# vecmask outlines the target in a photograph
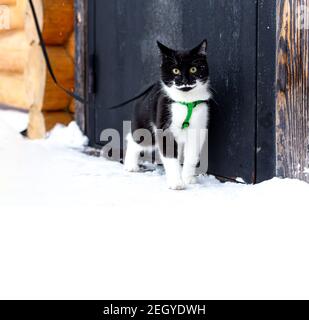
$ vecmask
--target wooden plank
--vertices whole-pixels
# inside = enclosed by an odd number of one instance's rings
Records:
[[[86,61],[87,53],[87,34],[88,0],[74,0],[75,12],[75,64],[75,90],[78,95],[82,97],[86,97],[86,85],[87,65]],[[77,123],[83,132],[86,130],[85,125],[85,104],[76,101],[75,106],[75,119]]]
[[[309,139],[308,135],[309,131],[309,78],[308,74],[309,70],[309,0],[277,0],[277,66],[276,77],[277,89],[276,115],[277,121],[276,125],[277,135],[277,175],[284,177],[298,178],[309,182],[309,174],[307,173],[309,165]],[[307,6],[307,10],[302,13],[301,8]]]
[[[276,52],[276,2],[267,0],[258,0],[257,25],[257,90],[256,95],[257,99],[256,122],[256,165],[255,182],[258,183],[273,178],[276,174],[276,156],[275,137],[276,133],[275,128],[275,96]]]

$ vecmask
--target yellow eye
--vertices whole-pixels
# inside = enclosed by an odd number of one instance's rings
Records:
[[[179,75],[181,73],[179,69],[175,68],[172,70],[175,75]]]
[[[197,68],[195,67],[191,67],[190,69],[190,73],[195,74],[197,72]]]

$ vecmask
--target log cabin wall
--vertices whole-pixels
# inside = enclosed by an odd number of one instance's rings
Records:
[[[31,137],[37,136],[41,137],[45,134],[44,121],[42,117],[41,110],[43,103],[44,94],[46,69],[34,24],[28,0],[0,0],[0,85],[0,103],[6,105],[26,110],[30,110],[30,116],[36,124],[34,127],[30,126],[28,132]],[[43,11],[42,0],[34,0],[33,2],[37,13],[40,26],[42,27],[43,23]]]
[[[74,0],[43,0],[44,14],[43,35],[51,62],[56,76],[61,84],[66,88],[74,90],[74,63],[75,49],[74,26]],[[73,99],[68,96],[53,83],[51,76],[47,73],[46,86],[43,105],[43,111],[46,127],[48,131],[57,123],[67,124],[73,120],[75,107]]]
[[[28,133],[29,138],[40,138],[44,137],[46,130],[50,130],[57,123],[67,124],[74,119],[75,102],[54,84],[49,74],[46,73],[46,67],[41,50],[28,0],[0,0],[0,104],[30,111]],[[33,0],[53,68],[58,80],[68,89],[74,89],[74,64],[75,48],[74,25],[74,0]]]
[[[277,175],[283,177],[298,178],[309,182],[309,74],[309,0],[277,0],[277,53],[276,92],[277,100],[276,104],[277,158]]]

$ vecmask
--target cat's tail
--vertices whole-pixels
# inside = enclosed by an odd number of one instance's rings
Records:
[[[108,108],[110,110],[117,109],[123,107],[132,102],[135,101],[140,98],[149,93],[157,84],[158,83],[155,83],[151,85],[141,93],[134,97],[128,100],[121,103]]]

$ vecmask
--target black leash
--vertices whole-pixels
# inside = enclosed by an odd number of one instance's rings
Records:
[[[112,110],[120,108],[138,99],[142,97],[151,91],[156,85],[156,83],[153,84],[148,87],[148,88],[138,95],[126,101],[119,104],[113,106],[109,108],[108,109]]]
[[[62,86],[58,81],[53,71],[47,50],[40,27],[34,5],[32,0],[29,0],[29,2],[34,19],[35,24],[38,36],[40,41],[40,45],[42,49],[43,54],[49,73],[51,76],[55,84],[68,95],[75,99],[76,100],[84,104],[87,102],[86,99],[83,98],[74,92],[71,91]]]
[[[41,32],[36,11],[32,0],[29,0],[29,2],[34,19],[36,29],[40,42],[40,44],[43,54],[47,67],[48,71],[52,78],[55,84],[68,95],[78,101],[84,104],[88,102],[87,101],[86,99],[81,97],[77,94],[67,89],[62,85],[60,84],[55,75],[53,70],[47,50],[45,42],[43,38],[42,32]],[[144,91],[140,94],[128,100],[117,105],[113,106],[107,109],[117,109],[122,107],[140,98],[149,92],[154,88],[155,84],[153,84],[150,86]]]

